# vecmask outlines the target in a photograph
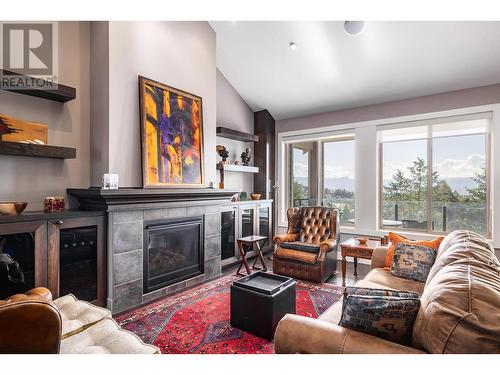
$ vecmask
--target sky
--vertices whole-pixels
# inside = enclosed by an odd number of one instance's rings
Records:
[[[473,177],[475,172],[479,172],[485,163],[485,135],[470,135],[445,138],[433,138],[433,170],[438,172],[439,176],[444,179],[455,178]],[[406,173],[409,165],[418,157],[427,160],[426,140],[414,140],[410,141],[388,143],[384,145],[383,161],[384,171],[383,175],[384,180],[389,180],[399,168]],[[355,141],[327,142],[324,148],[325,178],[354,178]],[[295,149],[294,158],[294,177],[307,177],[308,155]]]
[[[485,142],[484,135],[470,135],[445,138],[435,138],[433,141],[433,171],[437,171],[439,175],[442,179],[461,177],[473,177],[475,172],[479,172],[484,165],[485,161]],[[415,140],[411,141],[397,142],[384,144],[384,149],[383,153],[384,161],[384,180],[389,180],[399,168],[407,174],[407,167],[418,157],[427,160],[426,144],[427,140]]]
[[[325,178],[341,178],[345,177],[354,179],[355,140],[351,141],[333,142],[325,143],[324,150],[324,159],[325,163],[324,168]],[[295,148],[294,151],[294,177],[307,177],[308,170],[308,156]]]

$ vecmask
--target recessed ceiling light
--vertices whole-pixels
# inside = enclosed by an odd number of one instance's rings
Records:
[[[350,35],[358,35],[364,30],[365,26],[365,22],[363,21],[345,21],[344,24],[344,28],[346,32]]]
[[[289,46],[291,50],[295,50],[296,48],[297,47],[295,42],[291,41],[289,45]]]

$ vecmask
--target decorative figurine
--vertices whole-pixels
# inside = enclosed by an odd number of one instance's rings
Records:
[[[224,189],[224,161],[219,161],[219,163],[217,165],[217,169],[219,170],[220,176],[219,189]]]
[[[251,158],[251,150],[248,148],[246,148],[244,152],[241,155],[242,162],[244,166],[248,166],[250,162]]]
[[[237,159],[234,163],[234,165],[240,165],[240,163]]]
[[[222,159],[222,161],[225,165],[227,159],[229,155],[229,153],[225,147],[221,145],[217,145],[216,148],[216,150],[218,154]]]

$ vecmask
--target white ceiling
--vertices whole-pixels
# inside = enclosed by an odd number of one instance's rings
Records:
[[[343,22],[285,22],[209,22],[217,34],[217,66],[253,110],[268,109],[277,120],[298,116],[396,100],[491,84],[500,83],[500,22],[368,22],[362,34],[355,36],[348,35],[343,28]],[[290,41],[294,41],[298,47],[294,51],[289,48]]]

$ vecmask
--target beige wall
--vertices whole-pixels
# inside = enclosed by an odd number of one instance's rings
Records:
[[[59,22],[59,82],[76,87],[76,99],[65,104],[4,91],[0,91],[0,113],[26,120],[47,123],[49,128],[48,139],[50,144],[55,145],[76,147],[77,159],[60,160],[40,158],[22,157],[0,155],[0,200],[29,201],[28,210],[37,210],[43,208],[43,197],[50,195],[59,195],[66,196],[66,187],[88,187],[90,180],[90,133],[89,74],[90,24],[86,22]]]
[[[216,85],[217,110],[216,115],[217,126],[221,126],[240,131],[253,134],[254,130],[254,121],[253,112],[248,105],[221,72],[217,68]],[[247,192],[247,194],[253,193],[253,174],[249,173],[235,172],[226,172],[225,177],[225,188],[238,190]],[[237,141],[221,137],[216,138],[217,143],[225,146],[230,153],[229,158],[230,161],[241,160],[241,154],[247,147],[250,148],[253,154],[253,142],[250,143]],[[220,181],[219,174],[217,174],[217,182]],[[252,157],[251,165],[253,163],[254,154]],[[218,156],[216,160],[221,160]]]
[[[91,102],[90,153],[91,161],[90,176],[91,186],[102,186],[102,178],[103,174],[108,172],[109,166],[109,58],[109,27],[108,22],[91,22],[91,42],[90,55],[91,69],[90,84]]]
[[[138,74],[202,97],[203,107],[205,170],[205,182],[216,181],[215,159],[216,97],[215,34],[207,22],[109,22],[107,29],[108,34],[109,82],[109,108],[94,106],[92,116],[96,121],[109,119],[108,141],[93,139],[93,154],[95,158],[105,162],[96,167],[92,182],[98,184],[103,172],[119,173],[119,187],[142,187],[138,83]],[[95,27],[95,38],[105,37],[106,28]],[[93,80],[100,81],[95,75],[93,71]],[[100,87],[104,94],[107,87]],[[101,125],[96,122],[93,127]],[[109,160],[106,164],[106,154]],[[106,81],[101,84],[106,86]]]
[[[491,104],[496,103],[500,103],[500,84],[487,86],[456,91],[378,104],[324,113],[281,120],[276,121],[276,128],[277,132],[282,132],[322,127],[343,124],[366,121],[426,113]]]

